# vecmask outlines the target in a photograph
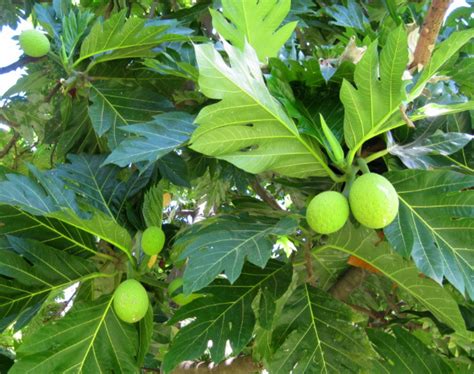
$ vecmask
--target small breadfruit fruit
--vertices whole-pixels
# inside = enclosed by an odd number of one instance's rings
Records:
[[[394,220],[398,213],[399,203],[397,192],[391,183],[384,177],[375,173],[367,173],[357,178],[351,187],[349,195],[349,202],[352,213],[356,220],[368,228],[379,229],[387,226]]]
[[[168,293],[171,298],[177,305],[182,306],[183,306],[189,303],[194,300],[203,296],[202,294],[192,294],[186,295],[183,293],[178,293],[174,295],[175,291],[182,287],[183,283],[183,279],[181,278],[175,278],[168,286]]]
[[[145,288],[137,281],[133,279],[129,279],[120,284],[115,291],[113,303],[116,314],[123,321],[129,323],[134,323],[142,319],[145,315],[149,307],[149,299]]]
[[[49,52],[50,48],[50,43],[48,39],[44,34],[39,31],[35,30],[25,30],[20,34],[19,39],[19,43],[24,53],[29,56],[34,57],[40,57],[45,56]]]
[[[341,229],[346,222],[349,216],[349,205],[345,196],[339,192],[333,191],[326,191],[317,195],[312,199],[307,208],[306,217],[309,226],[316,232],[322,234],[331,234]]]
[[[165,240],[165,235],[163,231],[160,227],[154,226],[150,226],[143,232],[141,240],[141,246],[145,254],[151,256],[156,255],[160,253],[164,246]]]

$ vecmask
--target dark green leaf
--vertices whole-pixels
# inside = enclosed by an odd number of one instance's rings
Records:
[[[42,304],[51,292],[70,286],[88,276],[94,277],[95,266],[88,261],[53,248],[36,241],[14,237],[9,237],[5,247],[1,249],[0,264],[0,311],[0,329],[4,329],[19,315]],[[32,318],[34,314],[28,317]]]
[[[450,368],[444,362],[436,353],[423,344],[419,339],[400,327],[394,326],[393,330],[395,337],[379,330],[372,329],[368,329],[367,333],[376,350],[383,359],[381,363],[388,373],[397,374],[404,374],[408,373],[419,374],[442,374],[450,372]]]
[[[169,372],[182,361],[195,359],[199,357],[207,350],[209,340],[213,342],[210,352],[211,357],[214,362],[219,362],[225,358],[226,342],[229,341],[234,355],[238,354],[250,340],[252,336],[256,320],[252,306],[252,302],[260,290],[267,294],[267,302],[273,303],[282,296],[291,282],[292,274],[291,266],[273,260],[263,269],[250,264],[246,264],[239,279],[232,286],[228,281],[221,279],[217,280],[202,291],[206,296],[195,300],[191,303],[179,309],[169,322],[171,324],[190,318],[194,318],[192,322],[179,330],[163,363],[163,371]]]
[[[278,220],[264,217],[248,216],[220,216],[213,219],[208,219],[198,225],[193,225],[193,230],[181,237],[176,243],[176,247],[182,250],[181,259],[188,258],[188,262],[184,275],[184,293],[192,293],[210,284],[220,273],[224,272],[228,280],[232,283],[236,281],[241,272],[246,259],[259,267],[264,268],[272,253],[273,246],[276,240],[276,236],[290,234],[296,230],[297,222],[294,218],[288,217]]]
[[[44,326],[34,333],[26,338],[17,351],[17,360],[9,373],[82,373],[137,373],[136,358],[137,346],[138,346],[136,329],[133,325],[124,323],[118,319],[113,310],[111,297],[105,297],[92,302],[75,304],[71,312],[58,321]]]
[[[106,81],[91,85],[90,94],[90,99],[93,103],[89,107],[89,114],[94,128],[98,136],[107,135],[109,145],[112,149],[118,146],[119,143],[126,138],[126,134],[120,131],[125,126],[149,121],[154,116],[165,111],[169,111],[173,108],[172,104],[166,99],[153,91],[140,86],[132,87],[128,85],[115,83],[111,84]]]
[[[185,161],[177,153],[171,152],[161,158],[158,162],[158,167],[161,175],[168,180],[176,185],[185,187],[189,188],[191,187],[188,167]]]
[[[148,123],[133,125],[121,128],[121,130],[140,136],[125,140],[109,155],[105,161],[106,164],[113,163],[123,167],[133,163],[145,162],[149,165],[173,150],[179,147],[188,140],[195,127],[193,123],[194,118],[189,114],[181,112],[171,112],[155,116],[154,120]]]
[[[393,223],[384,230],[389,241],[396,251],[405,256],[411,255],[417,266],[422,272],[441,284],[444,276],[463,294],[467,294],[474,298],[474,289],[472,279],[474,275],[472,267],[474,244],[472,232],[474,228],[474,211],[473,207],[474,195],[474,177],[460,174],[455,172],[440,170],[424,171],[410,170],[387,173],[387,177],[393,184],[399,196],[400,202],[399,214]]]
[[[275,352],[272,358],[267,361],[269,371],[276,374],[298,373],[358,373],[363,369],[367,369],[370,365],[368,360],[371,352],[367,338],[363,330],[354,323],[355,316],[349,307],[322,291],[305,284],[298,287],[289,298],[282,312],[276,328],[273,333],[273,344]]]

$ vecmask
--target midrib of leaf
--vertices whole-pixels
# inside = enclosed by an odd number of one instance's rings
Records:
[[[412,292],[410,288],[405,286],[403,283],[399,282],[396,278],[391,275],[394,273],[388,273],[382,268],[376,265],[375,261],[382,256],[387,256],[387,254],[383,254],[371,260],[365,257],[360,258],[378,270],[387,277],[410,294],[414,295],[418,295],[418,293]],[[336,249],[348,254],[357,256],[357,251],[365,242],[365,241],[371,239],[368,237],[354,250],[347,250],[346,248],[332,244],[325,245],[317,249],[318,252],[328,249]],[[435,306],[428,302],[422,297],[417,297],[423,304],[427,305],[430,310],[436,310],[439,314],[444,316],[450,319],[450,316],[442,312]],[[457,324],[451,320],[451,322],[455,327]],[[424,286],[428,288],[428,285]]]
[[[393,349],[390,345],[387,345],[382,339],[378,342],[381,343],[387,348],[395,355],[399,358],[401,363],[405,366],[408,371],[409,372],[415,374],[405,362],[405,360],[399,355],[397,351]],[[428,373],[430,372],[428,369]],[[384,366],[383,366],[384,368],[386,367]]]
[[[90,167],[89,161],[88,163],[86,159],[85,165],[86,163],[87,167],[87,168],[90,173],[92,177],[93,182],[96,188],[96,190],[100,196],[102,202],[106,209],[109,216],[117,223],[116,216],[115,218],[109,207],[108,201],[107,201],[102,193],[100,186],[97,183],[97,179],[96,179],[93,171]],[[111,174],[112,173],[108,173],[106,180],[104,181],[104,185],[106,185]],[[119,187],[118,186],[118,183],[117,183],[115,188]],[[114,195],[112,192],[111,197],[111,199]],[[87,174],[86,177],[88,177]]]
[[[305,283],[305,294],[311,316],[311,326],[313,329],[315,333],[317,339],[319,351],[320,351],[324,370],[327,374],[326,361],[323,350],[322,349],[321,342],[316,326],[317,325],[313,322],[317,319],[315,319],[315,315],[313,312],[311,300],[309,296],[308,287]]]
[[[3,307],[7,305],[12,304],[25,299],[31,299],[42,294],[51,292],[57,290],[66,288],[78,282],[85,282],[85,281],[97,278],[106,278],[111,277],[116,275],[115,273],[111,274],[101,273],[92,273],[69,282],[63,283],[59,285],[49,285],[49,288],[34,292],[28,294],[19,298],[11,299],[11,301],[0,304],[0,307]],[[3,287],[16,290],[21,292],[25,292],[25,289],[20,289],[6,285],[1,285]]]
[[[245,229],[247,230],[233,230],[234,234],[241,231],[246,233],[251,232],[255,232],[256,234],[251,236],[251,237],[242,241],[235,247],[221,258],[220,262],[221,262],[231,254],[237,251],[241,247],[245,244],[253,240],[258,248],[259,246],[255,240],[255,238],[259,238],[270,232],[274,229],[274,227],[270,227],[262,231]],[[199,246],[201,247],[206,246],[209,244],[215,244],[221,242],[225,242],[229,240],[230,239],[223,239],[221,240],[216,240],[218,241],[213,240],[209,242],[203,244]],[[203,272],[200,277],[193,281],[193,283],[195,283],[201,279],[202,277],[206,275],[206,274],[207,273]]]
[[[120,243],[116,241],[109,237],[105,238],[104,237],[103,235],[98,233],[94,230],[91,231],[88,227],[86,232],[88,232],[96,236],[101,238],[106,239],[106,241],[123,251],[131,261],[133,263],[131,254],[130,253],[129,249],[125,247]],[[65,218],[57,218],[57,217],[53,215],[53,219],[54,218],[61,220],[78,229],[82,231],[86,231],[86,229],[86,228],[80,226],[76,224],[72,221],[68,220]],[[92,251],[95,255],[104,257],[105,255],[109,260],[109,256],[103,253]],[[52,212],[52,214],[57,213],[57,212]],[[60,214],[62,212],[60,211],[59,211]]]
[[[73,237],[63,235],[63,234],[55,229],[53,225],[49,226],[45,225],[44,223],[39,220],[36,219],[36,216],[30,215],[23,211],[20,211],[24,214],[39,224],[39,226],[42,226],[51,231],[55,233],[60,237],[66,240],[71,242],[75,245],[84,249],[87,251],[99,256],[104,255],[102,254],[97,252],[81,243],[76,241]],[[63,226],[64,226],[63,222],[59,221]],[[44,218],[48,220],[47,216]]]
[[[392,107],[393,105],[393,97],[392,92],[393,94],[393,87],[392,89],[393,83],[393,79],[389,79],[389,87],[390,85],[389,94],[389,100],[390,106],[388,107]],[[400,42],[400,34],[402,34],[403,33],[398,33],[397,35],[397,39],[394,56],[397,56],[398,54]],[[394,57],[390,66],[390,77],[393,77],[393,73],[396,59]]]
[[[302,144],[324,169],[331,177],[334,181],[342,181],[342,178],[338,177],[327,165],[323,159],[302,139],[297,130],[296,131],[288,126],[281,118],[271,111],[271,109],[264,105],[250,93],[244,89],[236,82],[221,71],[213,62],[213,61],[208,58],[206,54],[202,53],[201,55],[213,66],[213,68],[230,81],[242,92],[247,96],[253,101],[257,103],[259,107],[263,108],[266,113],[272,118],[282,125]],[[226,101],[230,100],[227,97]]]
[[[101,327],[104,322],[106,315],[107,315],[112,303],[114,298],[112,296],[106,306],[106,307],[104,312],[101,317],[96,329],[91,337],[90,342],[87,348],[86,352],[83,356],[83,360],[80,363],[80,371],[81,371],[84,365],[86,359],[91,349],[92,348],[98,333]],[[94,352],[94,356],[95,354],[95,350],[93,350]],[[98,367],[100,368],[100,364]]]
[[[74,68],[80,63],[86,59],[94,56],[95,55],[107,52],[139,46],[143,46],[146,44],[136,42],[136,43],[123,46],[122,45],[131,34],[130,32],[125,39],[125,36],[119,45],[112,47],[106,48],[92,52],[86,55],[79,57],[73,65]],[[117,27],[123,25],[120,25],[120,22],[116,22],[113,29],[109,34],[107,41],[103,44],[106,46],[109,42],[111,38],[114,34]],[[137,26],[142,27],[143,23],[137,22],[136,28]],[[145,41],[150,36],[155,34],[150,34],[147,38],[142,41]],[[154,43],[148,42],[149,45]]]
[[[443,237],[438,234],[436,230],[432,230],[431,227],[425,219],[416,212],[416,210],[412,209],[411,205],[406,202],[399,194],[399,199],[404,203],[406,207],[408,207],[412,215],[414,215],[426,226],[424,227],[430,228],[429,231],[447,246],[455,254],[454,257],[459,264],[458,257],[455,250]],[[465,276],[465,279],[469,279],[468,275],[464,273],[462,266],[458,266]],[[422,242],[418,234],[418,229],[417,234],[420,242]],[[399,193],[405,193],[411,191],[403,191]],[[446,263],[444,256],[442,256],[444,263]],[[439,253],[442,253],[441,248]],[[435,274],[434,269],[432,274]],[[443,187],[440,185],[436,187]],[[465,263],[469,266],[471,264]],[[429,256],[425,256],[428,258],[429,260]],[[426,207],[431,207],[429,206],[423,206]],[[431,267],[431,262],[430,265]]]

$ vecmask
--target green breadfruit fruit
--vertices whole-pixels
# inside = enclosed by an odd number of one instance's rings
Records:
[[[349,195],[349,202],[352,213],[358,222],[369,228],[378,229],[385,227],[391,223],[398,214],[399,202],[397,192],[391,183],[384,177],[378,174],[372,173],[368,173],[357,178],[351,187]]]

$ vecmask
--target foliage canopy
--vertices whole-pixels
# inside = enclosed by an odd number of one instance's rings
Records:
[[[1,74],[23,65],[22,77],[1,96],[0,171],[0,322],[1,332],[0,371],[18,373],[173,372],[184,360],[220,362],[227,358],[251,358],[256,371],[264,368],[271,373],[426,373],[472,373],[474,313],[474,156],[471,133],[474,121],[473,19],[469,8],[458,8],[446,17],[428,63],[419,64],[414,50],[420,42],[419,27],[429,15],[430,2],[334,0],[328,3],[310,0],[104,0],[0,1],[0,27],[15,27],[24,18],[47,35],[52,50],[42,57],[23,56],[16,65],[0,68]],[[348,215],[346,199],[356,178],[369,172],[383,175],[394,188],[399,208],[395,220],[382,229],[368,229]],[[340,224],[326,236],[313,231],[306,220],[306,208],[316,194],[331,190],[344,207]],[[128,279],[141,289],[142,303],[137,323],[125,323],[114,310],[115,290]],[[358,203],[371,191],[357,190]]]

